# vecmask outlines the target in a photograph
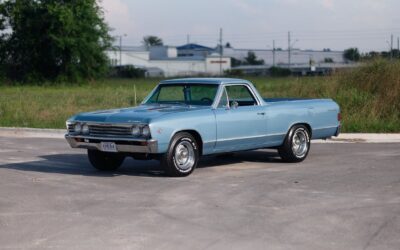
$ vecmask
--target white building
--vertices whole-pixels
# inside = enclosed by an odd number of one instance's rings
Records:
[[[289,63],[289,55],[288,50],[280,50],[254,49],[243,49],[227,48],[225,47],[223,51],[224,56],[232,57],[242,61],[248,56],[248,52],[254,52],[258,59],[263,59],[265,64],[270,66],[275,65],[284,65]],[[310,60],[315,64],[321,64],[326,62],[332,60],[333,63],[340,64],[346,63],[346,62],[343,56],[343,51],[338,51],[324,50],[320,51],[312,50],[308,50],[292,49],[290,54],[290,62],[292,65],[295,64],[303,65],[304,64],[309,64]]]
[[[133,65],[136,67],[146,68],[151,68],[154,73],[157,67],[164,77],[207,75],[208,76],[216,76],[231,68],[231,61],[229,56],[221,56],[218,54],[213,54],[202,56],[189,56],[179,57],[178,54],[177,48],[172,46],[159,46],[151,47],[147,51],[145,47],[139,46],[141,47],[122,47],[121,51],[119,49],[108,51],[106,52],[113,65]],[[150,76],[155,76],[154,74]]]

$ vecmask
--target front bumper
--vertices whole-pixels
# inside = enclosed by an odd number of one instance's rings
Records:
[[[65,137],[68,142],[72,148],[80,148],[97,150],[101,150],[101,142],[115,142],[116,146],[118,152],[129,153],[145,153],[149,154],[158,152],[158,144],[156,140],[152,140],[133,138],[126,138],[94,137],[90,136],[74,135],[66,134]]]

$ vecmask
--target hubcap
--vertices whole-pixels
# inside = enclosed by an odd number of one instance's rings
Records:
[[[292,150],[295,155],[299,158],[303,158],[306,154],[308,150],[308,143],[309,139],[308,134],[304,129],[299,129],[295,131],[292,140]]]
[[[190,171],[193,166],[195,162],[195,156],[193,146],[190,142],[186,141],[182,141],[175,147],[174,159],[176,167],[181,171],[184,172]]]

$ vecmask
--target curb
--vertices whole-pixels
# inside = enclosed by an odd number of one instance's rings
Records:
[[[390,133],[392,134],[384,133],[344,133],[336,137],[332,137],[331,139],[323,140],[313,140],[313,143],[400,143],[400,133]],[[66,131],[65,129],[48,129],[26,128],[4,127],[0,127],[0,137],[16,137],[47,138],[53,138],[57,139],[64,138]]]
[[[0,137],[21,137],[42,138],[64,138],[65,132],[66,134],[66,129],[46,129],[28,128],[6,127],[0,127]]]

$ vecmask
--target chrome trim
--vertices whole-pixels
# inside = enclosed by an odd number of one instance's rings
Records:
[[[102,122],[84,121],[79,120],[75,120],[73,121],[68,121],[67,123],[71,124],[80,123],[85,123],[89,125],[109,126],[125,126],[127,127],[135,125],[147,125],[149,124],[137,121],[128,122],[122,123],[118,123]]]
[[[135,142],[133,141],[142,142],[147,142],[147,145],[143,146],[139,145],[125,145],[116,143],[117,151],[124,153],[158,153],[158,144],[157,140],[142,140],[138,139],[116,138],[102,138],[96,137],[74,136],[67,134],[66,133],[65,138],[72,148],[79,148],[99,150],[101,151],[101,143],[80,142],[76,141],[77,138],[82,139],[91,139],[109,141],[120,142],[124,141],[127,142]]]
[[[278,133],[280,134],[276,133],[278,134],[272,134],[258,135],[254,136],[240,137],[224,139],[217,139],[216,142],[228,141],[235,140],[244,140],[248,139],[261,138],[265,137],[265,138],[273,136],[284,136],[287,134],[283,133]]]
[[[336,128],[339,126],[329,126],[331,127],[326,127],[314,128],[312,129],[313,131],[318,130],[327,129]]]
[[[262,106],[262,103],[252,87],[251,88],[250,84],[243,82],[245,83],[225,83],[220,85],[220,89],[217,94],[215,100],[216,100],[214,104],[213,102],[212,108],[214,109],[218,108],[218,105],[222,97],[223,93],[226,86],[245,86],[249,91],[257,103],[257,106]]]
[[[179,143],[179,144],[175,146],[174,158],[173,158],[176,168],[177,168],[182,172],[188,172],[192,169],[195,162],[195,155],[192,143],[188,141],[184,140]]]
[[[134,126],[139,126],[141,131],[144,126],[150,126],[146,123],[134,121],[127,123],[116,123],[104,122],[82,121],[79,120],[75,121],[67,121],[67,130],[69,134],[75,136],[84,135],[86,134],[76,133],[73,128],[76,123],[80,123],[81,125],[86,124],[89,126],[89,134],[85,135],[95,137],[97,138],[104,137],[108,137],[115,138],[113,137],[130,138],[136,138],[134,139],[143,138],[148,138],[140,134],[136,136],[132,135],[130,131],[117,131],[119,129],[130,129]],[[90,127],[108,127],[110,130],[108,134],[107,131],[103,131],[104,133],[103,135],[99,130],[98,133],[92,132],[93,128]],[[120,132],[125,132],[121,134]],[[114,129],[115,131],[111,131]],[[150,133],[151,136],[151,130]]]
[[[116,141],[120,141],[137,142],[142,142],[149,141],[148,139],[144,138],[139,138],[115,137],[103,137],[91,136],[81,135],[67,134],[64,136],[73,137],[71,138],[85,139],[100,140],[111,141],[109,140]]]
[[[305,128],[300,127],[295,131],[293,136],[292,139],[292,151],[294,155],[298,158],[303,158],[307,154],[309,146],[309,136]]]

